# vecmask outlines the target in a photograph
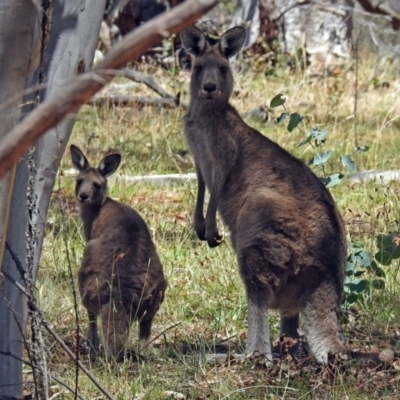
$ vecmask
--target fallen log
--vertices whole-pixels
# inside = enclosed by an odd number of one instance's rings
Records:
[[[89,100],[86,104],[103,107],[120,106],[127,107],[146,106],[158,108],[174,108],[181,107],[184,109],[188,108],[187,104],[180,104],[179,98],[161,98],[145,97],[141,97],[126,95],[112,95],[108,96],[96,96]]]

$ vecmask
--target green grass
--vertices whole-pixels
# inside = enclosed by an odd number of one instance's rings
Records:
[[[110,196],[134,207],[148,223],[163,264],[169,284],[165,300],[154,322],[153,337],[157,337],[153,354],[144,362],[107,363],[104,359],[92,363],[84,357],[84,362],[104,387],[118,399],[165,399],[167,389],[182,393],[190,399],[325,399],[396,398],[399,374],[394,368],[379,372],[347,366],[333,378],[328,378],[327,371],[312,364],[303,368],[284,360],[268,371],[249,363],[241,364],[210,365],[204,362],[202,355],[214,351],[214,346],[230,342],[239,347],[243,346],[246,330],[246,308],[244,290],[237,271],[235,257],[228,240],[216,249],[210,249],[196,238],[192,225],[192,215],[196,190],[195,182],[157,185],[117,182],[110,178]],[[126,108],[97,108],[86,106],[81,110],[70,142],[82,147],[96,164],[107,150],[115,149],[122,153],[123,161],[119,173],[131,175],[193,172],[193,165],[182,134],[182,111]],[[346,171],[340,164],[339,154],[352,154],[355,145],[353,112],[355,80],[354,71],[350,68],[337,77],[311,82],[301,74],[278,69],[271,76],[265,76],[260,66],[256,69],[249,64],[236,74],[236,89],[233,102],[243,115],[260,106],[268,106],[272,97],[279,93],[287,95],[287,109],[305,116],[303,127],[307,130],[314,126],[330,130],[324,147],[335,151],[327,167],[327,173]],[[74,205],[73,178],[62,174],[56,185],[49,213],[45,240],[37,284],[37,295],[45,316],[60,336],[74,349],[75,307],[69,272],[71,268],[75,281],[84,246],[81,223]],[[361,60],[357,117],[357,144],[372,147],[369,151],[356,157],[358,170],[397,169],[400,144],[400,98],[398,86],[399,63],[380,65],[366,57]],[[361,240],[372,254],[376,251],[374,239],[379,232],[398,232],[400,183],[381,185],[377,183],[351,184],[345,181],[331,190],[345,219],[349,242]],[[386,268],[386,289],[369,293],[363,303],[352,308],[343,324],[349,347],[366,351],[379,350],[390,347],[399,352],[397,328],[400,319],[399,264],[395,262]],[[249,116],[247,122],[300,158],[308,161],[314,154],[310,146],[296,147],[304,138],[299,130],[288,133],[283,124],[274,123],[282,110],[272,110],[267,124]],[[75,377],[74,364],[49,337],[49,371],[73,387]],[[173,93],[180,91],[186,101],[189,75],[185,73],[175,75],[155,70],[157,80]],[[81,371],[78,390],[88,399],[103,398],[99,391]],[[279,318],[271,312],[270,321],[272,338],[277,339]],[[86,327],[86,314],[77,297],[82,338]],[[73,398],[60,386],[55,383],[50,391],[62,398]],[[62,171],[72,166],[67,152],[62,163]],[[137,344],[137,329],[134,323],[131,344]],[[390,82],[389,88],[376,88],[376,82]],[[145,93],[145,87],[136,90]]]

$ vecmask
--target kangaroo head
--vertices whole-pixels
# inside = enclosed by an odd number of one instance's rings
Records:
[[[107,178],[117,170],[121,161],[121,155],[116,153],[106,155],[101,161],[97,168],[92,167],[83,152],[76,145],[70,145],[70,151],[73,165],[79,172],[76,178],[75,194],[77,199],[80,204],[97,205],[102,205],[107,197]]]
[[[207,39],[204,33],[197,27],[192,26],[185,29],[181,32],[181,37],[182,43],[186,51],[195,57],[192,68],[191,83],[191,92],[192,98],[198,98],[208,100],[217,100],[228,101],[231,95],[233,88],[233,78],[232,73],[228,59],[237,54],[243,45],[246,37],[246,29],[240,26],[233,27],[224,33],[219,40],[212,45]]]

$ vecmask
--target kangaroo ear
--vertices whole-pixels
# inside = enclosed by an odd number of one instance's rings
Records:
[[[188,53],[193,55],[196,57],[200,55],[206,49],[208,45],[204,33],[198,28],[194,26],[190,26],[182,30],[180,34],[182,42],[184,48]]]
[[[121,155],[117,153],[113,153],[108,155],[103,158],[99,165],[98,170],[103,177],[107,178],[113,174],[118,168],[120,164],[121,160]]]
[[[223,34],[219,42],[219,49],[222,54],[227,58],[231,57],[235,55],[239,52],[243,45],[245,41],[246,37],[246,29],[241,26],[237,26],[230,29]]]
[[[90,167],[90,164],[82,151],[76,146],[72,144],[70,146],[70,150],[72,162],[74,167],[79,171],[85,170],[86,169]]]

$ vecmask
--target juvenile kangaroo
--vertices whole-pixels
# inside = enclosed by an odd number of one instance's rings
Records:
[[[139,320],[139,330],[140,348],[144,349],[149,343],[151,334],[152,321],[164,298],[167,283],[163,273],[163,268],[145,222],[137,212],[129,207],[107,197],[107,178],[117,170],[122,157],[115,153],[104,157],[97,168],[91,167],[86,157],[78,147],[71,145],[70,149],[73,166],[79,171],[76,180],[75,193],[83,225],[86,242],[81,266],[78,272],[79,286],[82,302],[88,312],[89,326],[87,339],[91,352],[97,351],[99,343],[97,328],[97,317],[101,315],[103,332],[107,357],[121,358],[129,335],[129,329],[133,320]]]
[[[184,134],[194,159],[198,182],[198,190],[194,216],[194,225],[199,239],[207,241],[210,247],[218,246],[221,240],[216,223],[216,209],[230,230],[233,247],[236,253],[240,272],[246,290],[248,313],[247,355],[260,354],[268,363],[272,359],[268,321],[268,309],[279,309],[281,316],[281,333],[298,338],[299,313],[303,313],[308,343],[318,362],[327,363],[329,353],[344,353],[337,316],[340,306],[345,269],[346,243],[343,221],[330,194],[321,181],[306,165],[244,122],[229,102],[233,87],[233,78],[228,58],[238,53],[244,42],[246,34],[244,27],[239,26],[226,31],[215,44],[211,44],[201,30],[191,26],[181,32],[183,47],[195,57],[191,73],[189,110],[184,119]],[[206,185],[210,193],[209,203],[204,219],[203,210]]]

